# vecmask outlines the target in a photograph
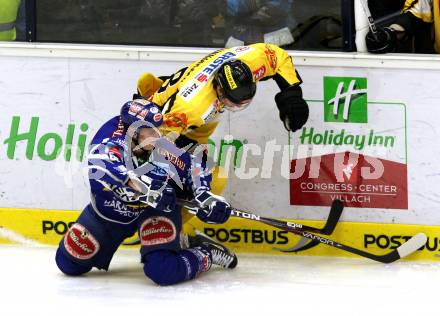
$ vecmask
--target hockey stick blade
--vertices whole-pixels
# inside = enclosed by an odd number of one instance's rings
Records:
[[[400,258],[403,258],[407,256],[416,251],[425,245],[427,241],[427,238],[426,234],[422,233],[418,233],[405,243],[398,247],[396,250],[398,253]]]
[[[319,241],[315,240],[309,240],[307,238],[303,237],[300,240],[294,247],[286,249],[273,247],[275,248],[272,249],[286,253],[290,253],[292,252],[296,253],[298,252],[307,250],[312,248],[320,244]],[[307,239],[309,242],[306,242]]]
[[[379,256],[370,254],[369,258],[384,263],[391,263],[407,256],[413,253],[425,245],[427,241],[427,236],[423,233],[418,233],[406,242],[386,255]]]
[[[339,220],[343,210],[344,206],[342,201],[335,199],[332,203],[328,219],[324,227],[319,233],[327,235],[331,235],[333,232]],[[307,243],[305,241],[306,237],[302,237],[299,243],[295,247],[287,249],[275,248],[273,249],[283,252],[298,252],[307,250],[319,245],[319,241],[313,240]]]
[[[344,208],[343,202],[341,200],[335,199],[332,203],[329,215],[326,224],[322,230],[321,229],[321,233],[327,235],[331,235],[333,232],[342,214],[342,212]]]
[[[315,240],[310,240],[307,238],[303,237],[302,236],[300,240],[294,247],[286,249],[274,247],[271,249],[286,253],[296,253],[298,252],[307,250],[312,248],[320,244],[319,241]]]
[[[288,230],[297,235],[303,236],[305,237],[345,251],[356,254],[363,257],[379,262],[384,263],[392,263],[413,253],[426,244],[427,240],[427,236],[423,233],[419,233],[414,236],[406,242],[397,248],[387,254],[383,255],[377,255],[349,246],[318,236],[308,233],[300,232],[292,230]]]
[[[320,230],[315,231],[321,234],[330,235],[332,234],[339,220],[343,210],[344,206],[342,200],[335,199],[332,203],[328,218],[325,226]],[[272,249],[287,253],[290,252],[298,252],[307,250],[319,245],[319,241],[313,240],[306,242],[307,238],[302,237],[298,243],[294,247],[286,249],[278,248],[274,248]]]

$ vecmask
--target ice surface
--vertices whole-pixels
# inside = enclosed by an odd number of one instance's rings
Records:
[[[0,315],[109,315],[143,315],[147,316],[160,315],[261,315],[326,315],[439,315],[440,264],[432,262],[415,262],[403,261],[388,265],[362,260],[336,258],[239,254],[239,266],[234,270],[213,269],[198,279],[171,287],[159,287],[144,277],[137,250],[118,250],[108,272],[95,270],[82,277],[68,277],[59,272],[54,262],[55,248],[43,248],[1,245],[0,250]]]

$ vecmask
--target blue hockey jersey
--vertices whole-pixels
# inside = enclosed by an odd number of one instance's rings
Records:
[[[104,124],[98,131],[92,140],[88,157],[89,179],[91,190],[91,204],[96,213],[101,217],[109,221],[124,224],[129,224],[135,221],[141,213],[151,207],[145,203],[145,196],[127,185],[128,181],[134,177],[146,177],[148,181],[153,181],[163,188],[173,189],[178,197],[188,199],[205,190],[210,190],[211,175],[206,166],[206,160],[198,157],[178,148],[174,144],[163,138],[157,140],[153,151],[141,151],[143,154],[133,154],[131,138],[126,137],[126,131],[118,115]]]

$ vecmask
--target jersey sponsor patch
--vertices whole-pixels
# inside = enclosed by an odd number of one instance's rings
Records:
[[[266,72],[266,68],[263,64],[262,66],[258,68],[258,69],[253,72],[254,79],[257,81],[258,80],[264,76]]]
[[[95,238],[85,227],[78,223],[74,223],[66,234],[64,238],[64,246],[68,253],[75,258],[82,260],[86,260],[91,258],[98,252],[100,247],[99,242]]]
[[[184,113],[167,113],[169,114],[165,114],[164,121],[166,126],[169,127],[174,127],[179,128],[186,129],[188,125],[188,118],[186,114]]]
[[[154,245],[165,244],[171,242],[175,239],[177,235],[177,231],[175,226],[173,222],[169,219],[165,217],[161,216],[157,216],[146,219],[142,224],[139,233],[142,246],[150,246]]]
[[[237,57],[237,54],[231,51],[227,51],[216,58],[206,66],[198,73],[192,78],[194,78],[184,85],[179,93],[180,97],[188,101],[194,97],[200,89],[206,85],[215,73],[218,68],[227,61]]]
[[[181,153],[177,153],[179,156],[176,155],[164,148],[158,147],[158,151],[157,152],[164,157],[165,157],[166,161],[170,163],[168,166],[164,166],[164,164],[157,161],[153,163],[159,166],[160,166],[166,170],[168,174],[171,174],[172,170],[170,170],[170,164],[171,164],[177,167],[182,170],[185,170],[186,166],[186,164],[184,160],[179,157],[186,157]]]
[[[133,101],[130,105],[128,112],[128,114],[129,114],[138,118],[142,120],[145,119],[146,116],[148,112],[148,109],[146,109],[142,106],[134,102]]]
[[[233,50],[236,50],[234,51],[238,53],[249,50],[251,48],[248,46],[239,46],[241,47],[237,47]]]
[[[115,199],[111,200],[105,200],[104,203],[104,207],[110,208],[114,211],[125,217],[134,218],[140,215],[141,211],[143,211],[144,206],[136,203],[132,204],[124,203]]]
[[[216,70],[224,63],[232,58],[236,57],[236,54],[232,52],[227,52],[219,56],[202,70],[203,73],[210,75],[212,75],[214,72]]]
[[[271,68],[274,70],[277,68],[277,57],[275,51],[272,49],[271,49],[269,45],[266,45],[265,54],[267,59],[269,63]]]
[[[186,87],[182,91],[181,93],[180,93],[183,98],[187,98],[191,93],[197,89],[199,85],[195,82],[190,85]],[[206,80],[207,76],[205,76],[203,74],[196,78],[197,80],[198,81],[203,82]]]
[[[121,153],[119,148],[114,146],[108,149],[108,154],[110,161],[115,162],[122,162],[122,153]]]
[[[208,77],[207,75],[202,73],[202,74],[197,75],[196,79],[198,80],[196,81],[202,82],[206,82],[208,81]]]
[[[153,169],[148,172],[148,176],[156,180],[165,181],[167,181],[169,172],[170,172],[170,167],[168,163],[156,162],[150,164],[153,166]]]
[[[118,123],[116,130],[112,133],[112,137],[122,136],[124,131],[124,125],[120,117]]]
[[[153,116],[153,120],[156,122],[158,122],[162,119],[162,115],[161,113],[157,113]]]
[[[206,112],[202,114],[202,118],[205,123],[211,122],[212,121],[216,118],[218,113],[220,113],[220,108],[218,99],[215,99],[215,100],[211,106],[210,105]]]
[[[113,143],[115,144],[118,145],[123,148],[123,150],[127,151],[128,149],[127,142],[126,144],[125,137],[123,138],[115,138],[111,140],[112,141],[107,144],[111,145],[109,144]]]
[[[226,65],[224,69],[225,69],[226,78],[230,89],[233,90],[237,88],[237,85],[233,77],[231,67],[228,65]]]

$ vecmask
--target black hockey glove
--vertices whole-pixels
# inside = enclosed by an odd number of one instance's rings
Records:
[[[286,130],[294,132],[300,129],[307,122],[309,114],[309,110],[308,105],[302,96],[302,90],[300,86],[291,86],[275,95],[275,99],[277,106],[279,110],[279,115],[281,120],[284,124]]]
[[[368,52],[376,54],[380,54],[392,52],[396,49],[397,43],[397,39],[395,31],[389,27],[377,27],[377,40],[371,31],[371,29],[366,35],[365,39]]]
[[[197,195],[195,199],[199,207],[196,216],[201,220],[206,223],[210,223],[217,224],[225,223],[229,218],[231,214],[231,208],[230,206],[223,197],[213,194],[209,191],[204,191]]]

